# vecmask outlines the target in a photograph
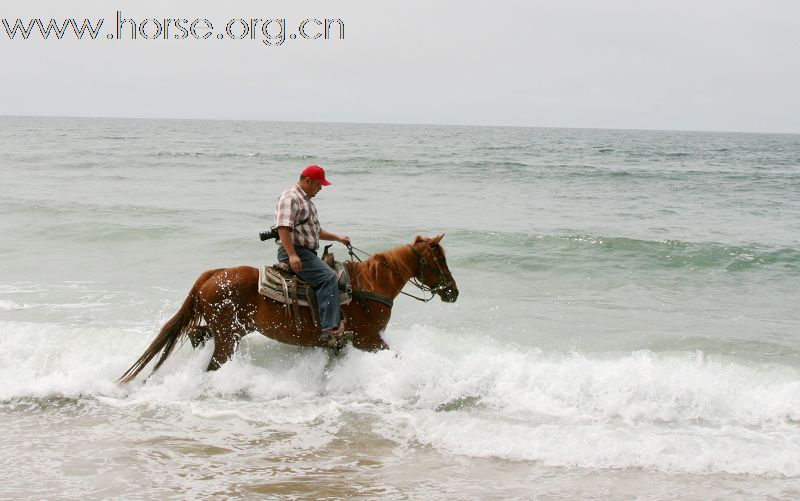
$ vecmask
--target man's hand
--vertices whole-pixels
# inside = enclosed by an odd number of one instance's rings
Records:
[[[323,240],[334,241],[339,242],[345,245],[350,245],[350,240],[349,236],[341,236],[323,229],[320,229],[320,239]]]
[[[302,261],[300,257],[296,254],[289,256],[289,263],[292,270],[296,273],[297,273],[302,270]]]

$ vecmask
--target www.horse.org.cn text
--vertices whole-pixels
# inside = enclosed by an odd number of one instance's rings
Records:
[[[47,40],[57,40],[70,39],[91,41],[102,40],[242,40],[260,41],[267,46],[275,47],[283,45],[287,40],[312,41],[329,40],[345,40],[345,24],[340,18],[307,18],[291,22],[284,18],[243,17],[230,19],[224,23],[215,23],[206,18],[160,17],[143,18],[125,17],[119,9],[111,23],[102,18],[77,20],[73,18],[62,19],[22,18],[1,20],[0,37],[12,41],[24,41],[32,39]]]

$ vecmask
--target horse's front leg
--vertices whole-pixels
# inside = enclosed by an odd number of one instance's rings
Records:
[[[381,334],[385,329],[388,324],[391,314],[391,309],[383,304],[375,303],[371,303],[367,308],[363,303],[354,301],[344,307],[346,316],[349,321],[349,325],[346,324],[347,330],[353,331],[352,345],[359,350],[374,352],[389,349],[389,345],[382,339]]]
[[[372,352],[389,349],[389,345],[381,338],[380,331],[374,330],[367,331],[369,332],[359,331],[355,332],[352,339],[352,345],[356,348],[360,350]]]

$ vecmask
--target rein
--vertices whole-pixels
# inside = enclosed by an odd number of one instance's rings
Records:
[[[450,286],[450,282],[447,281],[439,265],[438,260],[430,247],[427,243],[437,267],[435,268],[428,263],[426,258],[412,245],[408,244],[411,249],[417,257],[420,265],[420,277],[414,276],[410,279],[411,284],[418,288],[423,292],[431,292],[430,298],[422,298],[405,292],[401,290],[400,293],[419,301],[427,303],[435,297],[436,293]],[[426,286],[423,281],[425,266],[434,271],[438,276],[437,284],[433,287]],[[375,257],[374,255],[349,244],[346,245],[349,255],[360,262],[363,261],[352,251],[356,250],[368,257]],[[378,262],[398,273],[403,273],[384,259],[378,258]],[[357,292],[365,298],[367,293],[373,296],[378,296],[377,294],[366,291],[353,291],[354,295]]]

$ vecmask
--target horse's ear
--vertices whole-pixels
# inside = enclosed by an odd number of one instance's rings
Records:
[[[412,244],[413,245],[415,245],[420,242],[424,240],[422,236],[417,235],[415,239]]]
[[[430,243],[438,244],[444,236],[444,233],[434,237],[430,240]]]

